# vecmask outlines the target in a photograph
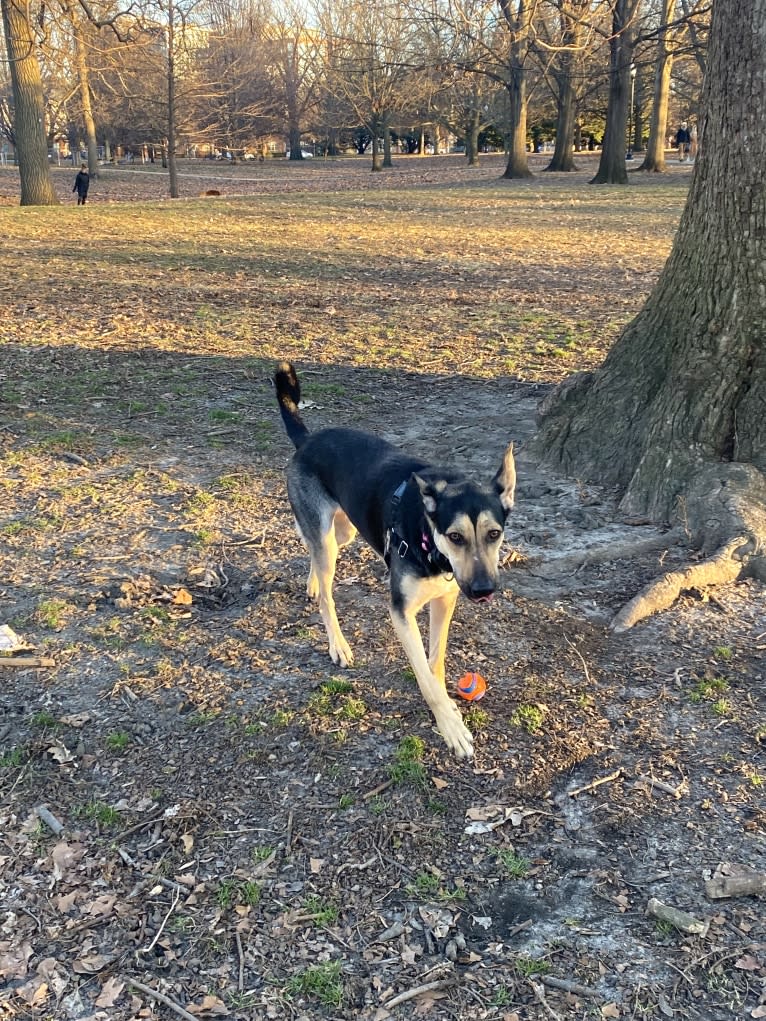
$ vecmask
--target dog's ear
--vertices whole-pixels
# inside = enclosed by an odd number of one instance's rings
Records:
[[[441,480],[434,482],[428,482],[413,472],[413,478],[419,487],[425,510],[429,515],[435,512],[439,495],[443,492],[447,485],[447,481]]]
[[[513,449],[515,445],[511,442],[505,452],[503,463],[493,480],[493,485],[500,498],[501,504],[507,514],[513,508],[516,480],[515,459]]]

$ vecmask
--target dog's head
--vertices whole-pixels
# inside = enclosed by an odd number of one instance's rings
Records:
[[[436,547],[449,562],[456,581],[464,594],[473,601],[489,601],[497,588],[499,558],[505,520],[513,506],[516,480],[515,462],[512,442],[505,452],[503,463],[488,488],[465,480],[451,482],[444,479],[427,480],[415,475]]]

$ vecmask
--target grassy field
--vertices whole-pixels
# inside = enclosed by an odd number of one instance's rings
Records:
[[[762,612],[750,583],[694,600],[618,639],[605,625],[613,611],[682,552],[662,550],[631,564],[596,561],[550,598],[524,596],[518,556],[504,562],[504,590],[486,611],[459,604],[449,649],[449,680],[479,668],[490,685],[483,703],[463,710],[476,739],[476,761],[457,764],[443,751],[388,623],[382,566],[359,546],[340,561],[337,602],[356,665],[341,676],[327,656],[322,622],[305,597],[306,555],[293,529],[282,476],[289,451],[269,383],[275,360],[288,356],[303,374],[309,426],[352,423],[489,479],[508,439],[530,435],[537,398],[568,373],[597,366],[662,269],[685,199],[688,171],[607,189],[588,186],[589,171],[504,183],[496,157],[472,171],[456,160],[399,160],[395,171],[373,176],[359,160],[336,165],[185,168],[183,200],[170,202],[159,169],[105,170],[85,208],[72,205],[70,171],[55,171],[59,208],[0,207],[0,616],[43,667],[0,666],[0,1013],[5,1018],[111,1021],[179,1017],[383,1019],[426,1015],[476,1021],[684,1016],[732,1021],[757,1015],[764,920],[751,898],[708,907],[701,882],[723,862],[755,866],[762,834]],[[541,559],[619,530],[608,494],[537,471],[522,460],[509,542]],[[645,917],[650,895],[705,917],[711,936],[683,933]],[[9,169],[0,178],[6,198],[18,183]]]

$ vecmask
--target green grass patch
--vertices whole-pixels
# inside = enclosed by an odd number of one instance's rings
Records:
[[[317,1000],[324,1006],[328,1008],[339,1008],[343,1001],[343,984],[341,978],[341,963],[337,961],[323,963],[306,969],[293,976],[286,985],[286,992],[290,997],[307,996]]]

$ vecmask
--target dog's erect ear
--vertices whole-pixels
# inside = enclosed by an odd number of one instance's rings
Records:
[[[503,463],[493,480],[494,487],[500,498],[502,507],[507,513],[513,508],[516,479],[515,459],[513,451],[514,445],[512,441],[505,452]]]
[[[419,487],[425,510],[429,515],[435,512],[439,495],[443,492],[447,485],[447,481],[441,480],[434,482],[427,482],[415,473],[413,473],[413,477]]]

